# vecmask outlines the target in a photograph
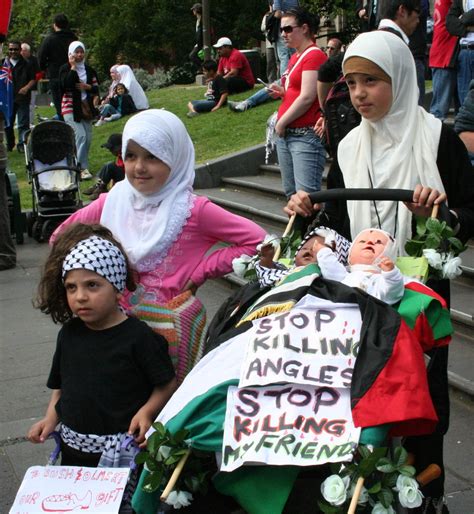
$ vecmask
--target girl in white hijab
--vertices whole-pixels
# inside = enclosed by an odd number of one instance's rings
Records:
[[[186,290],[194,290],[207,279],[221,276],[232,271],[232,260],[244,254],[253,255],[257,246],[264,238],[265,232],[253,222],[228,212],[201,196],[196,196],[193,192],[195,158],[193,144],[181,120],[171,113],[164,110],[151,109],[140,113],[130,118],[125,125],[123,133],[122,154],[125,165],[126,178],[114,186],[109,193],[100,195],[98,199],[73,215],[57,229],[74,222],[91,223],[101,223],[111,230],[124,247],[134,268],[139,272],[138,287],[134,294],[125,294],[124,305],[127,309],[145,301],[162,304]],[[218,242],[226,242],[230,245],[210,253],[211,248]]]
[[[85,45],[79,41],[74,41],[68,47],[68,62],[59,69],[59,76],[63,93],[61,105],[61,112],[65,122],[72,127],[74,131],[78,160],[82,171],[80,176],[84,179],[93,178],[88,169],[88,156],[92,138],[92,121],[95,114],[94,99],[99,93],[97,75],[94,69],[85,63]]]
[[[136,106],[137,110],[144,110],[149,108],[149,103],[147,98],[141,86],[138,82],[130,66],[126,65],[118,65],[116,71],[119,76],[119,82],[125,85],[129,92]]]

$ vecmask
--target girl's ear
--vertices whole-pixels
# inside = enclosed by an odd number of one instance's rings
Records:
[[[123,293],[119,292],[117,292],[116,295],[116,300],[118,304],[123,297]]]

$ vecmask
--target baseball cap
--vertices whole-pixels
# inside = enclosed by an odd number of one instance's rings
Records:
[[[214,48],[219,48],[223,46],[232,46],[232,44],[231,40],[227,37],[221,37],[214,46]]]
[[[106,143],[102,144],[101,146],[102,148],[106,148],[110,150],[121,148],[122,144],[122,134],[116,133],[110,135]]]

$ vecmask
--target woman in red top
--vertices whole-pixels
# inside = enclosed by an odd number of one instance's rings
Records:
[[[282,97],[283,100],[278,112],[278,119],[275,129],[277,136],[277,149],[284,190],[288,198],[298,190],[312,192],[320,190],[322,174],[325,162],[325,150],[318,136],[314,133],[313,128],[320,115],[320,107],[317,95],[316,84],[319,67],[327,60],[327,56],[315,45],[313,39],[314,31],[319,25],[319,19],[300,7],[285,12],[281,20],[281,30],[286,46],[296,49],[296,53],[292,55],[286,72],[282,78],[282,87],[272,83],[270,90],[273,97]]]

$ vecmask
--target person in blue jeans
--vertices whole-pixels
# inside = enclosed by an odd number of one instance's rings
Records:
[[[231,111],[236,112],[243,112],[247,110],[258,106],[269,101],[276,100],[271,97],[268,89],[264,87],[245,100],[239,101],[228,101],[228,106]],[[281,87],[281,80],[279,79],[274,83]]]
[[[320,190],[326,152],[319,137],[315,133],[313,129],[321,114],[316,85],[319,67],[327,60],[327,55],[314,44],[313,35],[320,21],[302,8],[288,10],[282,17],[281,27],[286,45],[296,50],[289,63],[288,72],[282,79],[282,86],[271,84],[270,94],[275,98],[282,97],[282,103],[279,108],[275,127],[277,152],[281,171],[284,191],[288,198],[298,190],[313,192]]]
[[[276,41],[276,52],[279,64],[280,77],[284,74],[287,69],[289,60],[295,50],[287,46],[281,32]],[[288,10],[299,7],[299,0],[274,0],[273,9],[276,17],[281,19]]]
[[[105,122],[116,121],[122,117],[133,113],[137,111],[135,104],[127,88],[121,83],[119,83],[115,86],[113,95],[109,102],[100,107],[100,117],[95,126],[102,126]]]
[[[189,110],[186,117],[195,117],[201,113],[210,112],[214,112],[226,104],[228,95],[227,82],[222,76],[217,74],[218,66],[217,62],[213,60],[207,60],[202,65],[202,70],[207,83],[207,89],[205,93],[205,100],[195,100],[188,102],[187,106]]]

